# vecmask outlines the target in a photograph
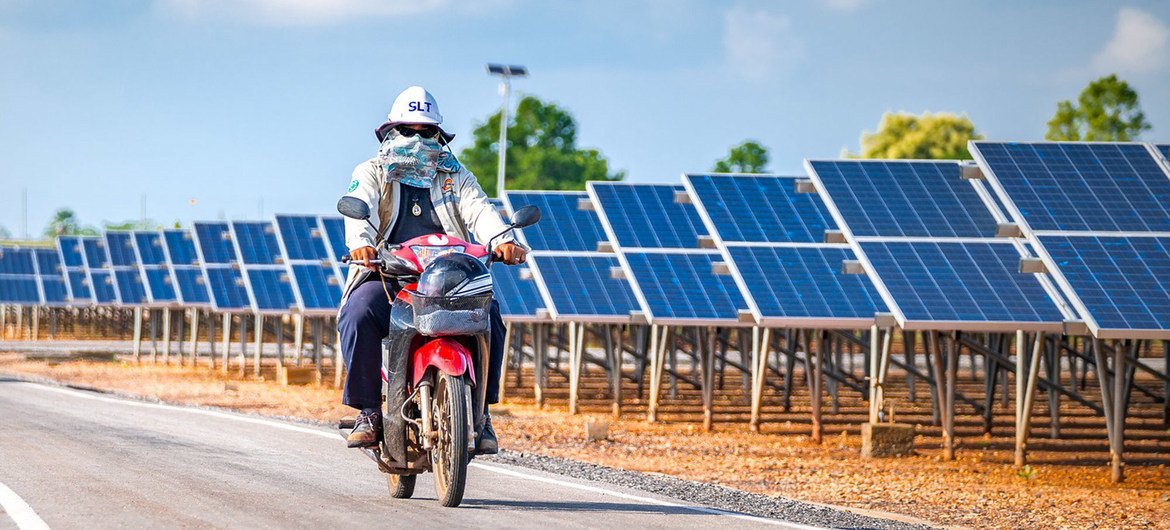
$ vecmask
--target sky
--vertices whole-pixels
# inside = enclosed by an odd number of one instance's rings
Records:
[[[329,213],[348,184],[353,167],[377,152],[372,129],[382,122],[399,90],[419,83],[435,94],[457,150],[469,144],[470,131],[500,107],[499,82],[484,71],[489,61],[527,65],[532,75],[513,81],[514,94],[530,94],[563,105],[577,118],[579,146],[598,148],[630,181],[677,182],[681,173],[706,171],[734,145],[753,138],[771,150],[773,172],[800,175],[804,158],[837,158],[890,111],[966,113],[985,137],[996,140],[1041,140],[1059,99],[1075,99],[1087,82],[1115,72],[1137,89],[1152,129],[1142,139],[1170,141],[1170,2],[1066,0],[955,2],[928,0],[647,1],[403,0],[0,0],[0,229],[23,236],[22,196],[27,196],[27,229],[35,237],[58,208],[73,208],[84,225],[146,217],[166,224],[196,220],[269,218],[275,213]]]

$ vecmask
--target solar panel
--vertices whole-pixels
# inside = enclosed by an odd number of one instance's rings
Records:
[[[193,225],[201,262],[208,265],[217,264],[230,264],[238,261],[235,248],[231,239],[231,228],[227,222],[197,222]]]
[[[276,224],[280,238],[287,255],[290,260],[330,261],[334,258],[327,247],[322,229],[317,216],[305,215],[276,215]]]
[[[983,169],[987,179],[1009,206],[1015,210],[1030,229],[1037,231],[1157,232],[1170,232],[1170,176],[1145,143],[1016,143],[972,142],[972,153]]]
[[[129,306],[145,304],[148,300],[131,233],[118,231],[110,231],[104,233],[105,246],[108,251],[114,280],[117,286],[118,297],[120,304]]]
[[[162,242],[168,268],[171,272],[171,277],[177,301],[187,306],[199,306],[211,304],[210,294],[207,287],[207,280],[204,276],[193,237],[190,231],[175,229],[162,230]],[[148,284],[152,284],[156,281],[148,278]]]
[[[98,305],[115,305],[119,303],[118,294],[108,251],[103,236],[82,236],[80,239],[85,268],[89,285],[92,290],[94,303]]]
[[[27,305],[41,305],[43,301],[37,279],[35,258],[33,250],[8,247],[0,247],[0,303]]]
[[[287,269],[283,267],[246,267],[245,272],[245,280],[250,290],[253,301],[253,307],[256,311],[267,312],[285,312],[298,307],[298,305]]]
[[[69,288],[70,298],[75,304],[81,302],[93,302],[93,294],[89,278],[84,270],[76,269],[70,269],[66,271],[67,287]]]
[[[796,178],[772,176],[733,175],[686,175],[696,206],[705,211],[722,241],[777,243],[797,242],[818,243],[823,242],[825,229],[836,229],[836,224],[816,193],[801,193],[796,190]]]
[[[195,222],[194,227],[194,242],[199,256],[197,261],[201,263],[212,306],[219,311],[241,311],[252,307],[247,283],[239,268],[240,264],[232,238],[230,225],[225,222]]]
[[[603,227],[607,222],[612,231],[613,243],[624,248],[664,248],[693,249],[699,247],[698,236],[708,234],[698,214],[693,205],[676,203],[674,199],[676,193],[686,191],[678,185],[636,184],[605,182],[588,182],[587,188],[603,219]]]
[[[847,247],[838,245],[818,247],[744,246],[728,246],[727,250],[754,303],[762,325],[788,325],[816,320],[827,324],[832,321],[840,322],[843,327],[862,327],[873,320],[875,313],[886,311],[886,307],[869,278],[859,274],[844,274],[842,265],[845,260],[855,259],[854,253]]]
[[[711,266],[721,258],[717,252],[645,252],[623,251],[624,258],[629,265],[634,285],[644,298],[648,318],[653,322],[661,324],[682,324],[692,321],[738,321],[738,310],[747,307],[731,275],[714,275]]]
[[[844,222],[854,236],[899,237],[994,237],[997,222],[978,193],[974,184],[961,178],[961,165],[954,161],[841,160],[820,161],[806,161],[809,175],[819,182],[819,188],[832,198]]]
[[[1039,239],[1044,249],[1051,257],[1070,294],[1100,338],[1170,338],[1170,237],[1041,235]]]
[[[129,233],[135,256],[139,263],[145,298],[145,302],[155,305],[173,304],[179,301],[174,286],[174,280],[167,263],[162,234],[156,231],[137,231]]]
[[[39,248],[33,250],[36,261],[37,274],[43,296],[44,304],[50,306],[65,306],[69,304],[69,292],[64,275],[64,269],[61,265],[59,253],[54,249]]]
[[[270,265],[283,263],[283,254],[276,235],[276,230],[271,222],[263,221],[232,221],[231,226],[233,237],[236,242],[240,257],[244,265]]]
[[[1163,156],[1170,160],[1170,144],[1160,144],[1155,147]]]
[[[97,305],[113,305],[118,303],[117,293],[113,277],[111,272],[107,270],[97,270],[89,269],[89,282],[94,294],[94,300]]]
[[[958,322],[1013,323],[1003,329],[1015,329],[1016,323],[1052,323],[1058,330],[1063,320],[1063,315],[1048,295],[1036,274],[1019,273],[1020,253],[1012,243],[970,242],[862,242],[860,246],[907,321],[907,329],[920,329],[913,322]]]
[[[345,241],[344,219],[340,217],[321,217],[321,223],[326,235],[332,255],[334,260],[340,262],[341,258],[348,254],[348,248]]]
[[[134,245],[138,255],[140,263],[144,266],[148,267],[153,266],[166,266],[167,260],[160,233],[155,231],[136,231],[132,233],[134,240]]]
[[[575,320],[586,320],[620,322],[629,322],[631,312],[638,310],[638,304],[628,282],[611,278],[611,271],[619,266],[618,260],[611,255],[590,253],[578,255],[534,255],[528,262],[545,289],[547,306],[554,317],[569,317]]]
[[[60,236],[57,241],[58,247],[62,260],[66,267],[73,268],[84,268],[84,263],[82,253],[82,245],[79,237],[75,236]]]
[[[290,266],[292,270],[299,295],[302,302],[301,309],[308,311],[337,311],[342,294],[341,284],[334,268],[331,264],[325,262],[307,263],[298,263],[294,262]]]
[[[537,318],[538,312],[545,309],[545,305],[536,282],[531,276],[531,269],[523,266],[507,266],[500,264],[495,264],[491,269],[493,280],[494,297],[500,304],[501,315],[505,320],[514,321],[531,321]]]
[[[585,192],[548,192],[526,191],[519,192],[507,191],[505,195],[510,209],[514,211],[525,206],[534,205],[540,208],[542,213],[541,222],[520,231],[521,241],[532,249],[538,251],[597,251],[599,242],[608,240],[595,212],[578,208],[580,201],[589,199]]]

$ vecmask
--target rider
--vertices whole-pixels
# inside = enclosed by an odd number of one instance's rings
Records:
[[[441,129],[442,118],[434,97],[420,86],[410,86],[395,99],[386,122],[374,131],[381,144],[378,155],[355,167],[347,195],[364,200],[370,207],[370,221],[389,244],[397,244],[421,235],[443,233],[469,241],[485,243],[508,227],[490,202],[474,175],[459,163],[447,145],[455,136]],[[348,374],[343,393],[343,403],[361,411],[347,440],[350,447],[376,446],[382,427],[381,347],[390,325],[390,302],[375,269],[368,261],[380,257],[374,246],[378,236],[367,222],[345,218],[346,242],[352,260],[339,312],[338,331]],[[498,304],[493,300],[491,312],[491,346],[486,402],[497,402],[505,335]],[[508,264],[524,263],[527,252],[507,234],[493,250],[496,258]],[[485,406],[485,426],[476,447],[480,453],[493,454],[499,446]],[[386,284],[395,291],[401,286],[387,278]]]

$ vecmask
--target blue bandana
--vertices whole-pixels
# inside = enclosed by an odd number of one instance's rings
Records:
[[[379,156],[388,180],[397,180],[406,185],[421,188],[430,188],[437,173],[437,165],[442,149],[436,138],[423,138],[420,134],[408,138],[393,131],[383,142],[379,150]]]

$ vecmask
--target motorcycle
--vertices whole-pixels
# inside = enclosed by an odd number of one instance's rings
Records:
[[[530,205],[514,212],[506,229],[482,246],[443,234],[422,235],[397,245],[386,245],[379,239],[374,248],[385,249],[384,258],[370,261],[382,274],[382,282],[390,281],[401,286],[391,303],[391,322],[382,357],[383,407],[383,435],[376,447],[361,448],[387,476],[390,493],[393,498],[411,498],[419,473],[434,472],[437,498],[443,506],[453,507],[461,504],[466,484],[468,464],[483,428],[490,343],[490,311],[492,300],[492,284],[489,269],[493,260],[493,243],[504,234],[539,222],[540,209]],[[342,215],[371,224],[368,204],[354,197],[343,197],[336,208]],[[353,428],[352,420],[338,425],[343,432]]]

